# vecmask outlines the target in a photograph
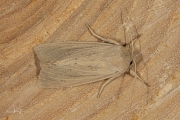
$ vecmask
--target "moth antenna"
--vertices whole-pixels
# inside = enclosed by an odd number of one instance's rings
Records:
[[[121,11],[121,23],[123,27],[124,34],[122,35],[124,35],[125,43],[122,45],[125,46],[127,45],[126,40],[126,28],[124,27],[124,23],[122,13],[122,8]]]

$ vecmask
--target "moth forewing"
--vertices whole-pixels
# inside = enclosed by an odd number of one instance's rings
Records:
[[[38,79],[44,88],[45,87],[51,88],[66,87],[70,87],[90,83],[107,79],[114,77],[112,76],[117,76],[122,74],[128,69],[130,61],[131,61],[129,52],[122,46],[120,45],[115,45],[107,43],[89,42],[75,42],[70,42],[48,43],[35,46],[34,50],[39,60],[41,69]]]

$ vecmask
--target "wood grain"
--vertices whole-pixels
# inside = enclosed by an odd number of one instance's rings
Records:
[[[180,0],[128,0],[46,0],[20,0],[16,1],[10,0],[2,0],[0,3],[0,77],[0,119],[5,120],[84,120],[88,119],[97,120],[162,120],[180,120],[180,39]],[[152,86],[149,88],[129,75],[118,78],[108,85],[103,92],[100,98],[97,98],[97,90],[103,81],[71,88],[47,89],[43,89],[37,86],[37,78],[33,47],[43,43],[63,41],[73,40],[78,41],[98,41],[89,33],[85,24],[89,24],[98,34],[108,38],[114,39],[121,43],[128,42],[134,38],[137,33],[143,34],[136,41],[135,45],[137,69],[138,74]]]

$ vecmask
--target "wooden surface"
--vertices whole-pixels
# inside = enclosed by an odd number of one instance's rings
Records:
[[[0,90],[0,120],[87,120],[85,119],[99,120],[179,120],[180,118],[180,28],[180,1],[178,0],[97,0],[22,0],[14,1],[1,0],[0,3]],[[64,41],[72,40],[81,41],[98,41],[87,31],[86,23],[90,25],[97,33],[103,36],[114,39],[119,42],[124,43],[126,34],[126,42],[130,41],[137,33],[134,25],[139,33],[143,35],[135,42],[137,69],[138,74],[152,86],[149,88],[129,75],[125,75],[124,78],[120,77],[115,80],[105,88],[100,98],[96,98],[99,87],[104,81],[71,88],[47,89],[39,88],[36,83],[37,79],[33,47],[42,43]]]

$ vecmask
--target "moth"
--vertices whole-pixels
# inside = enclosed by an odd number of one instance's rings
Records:
[[[130,74],[135,77],[142,81],[145,85],[150,86],[133,71],[128,69],[132,61],[131,52],[125,47],[114,40],[102,37],[98,35],[91,29],[89,25],[87,26],[91,34],[104,42],[77,42],[73,41],[53,43],[47,43],[39,45],[34,48],[35,53],[38,60],[39,71],[38,80],[42,86],[42,87],[47,88],[51,88],[72,87],[95,82],[99,81],[106,80],[99,90],[98,95],[99,96],[106,85],[112,81],[116,78],[122,75],[127,71],[130,71]]]

